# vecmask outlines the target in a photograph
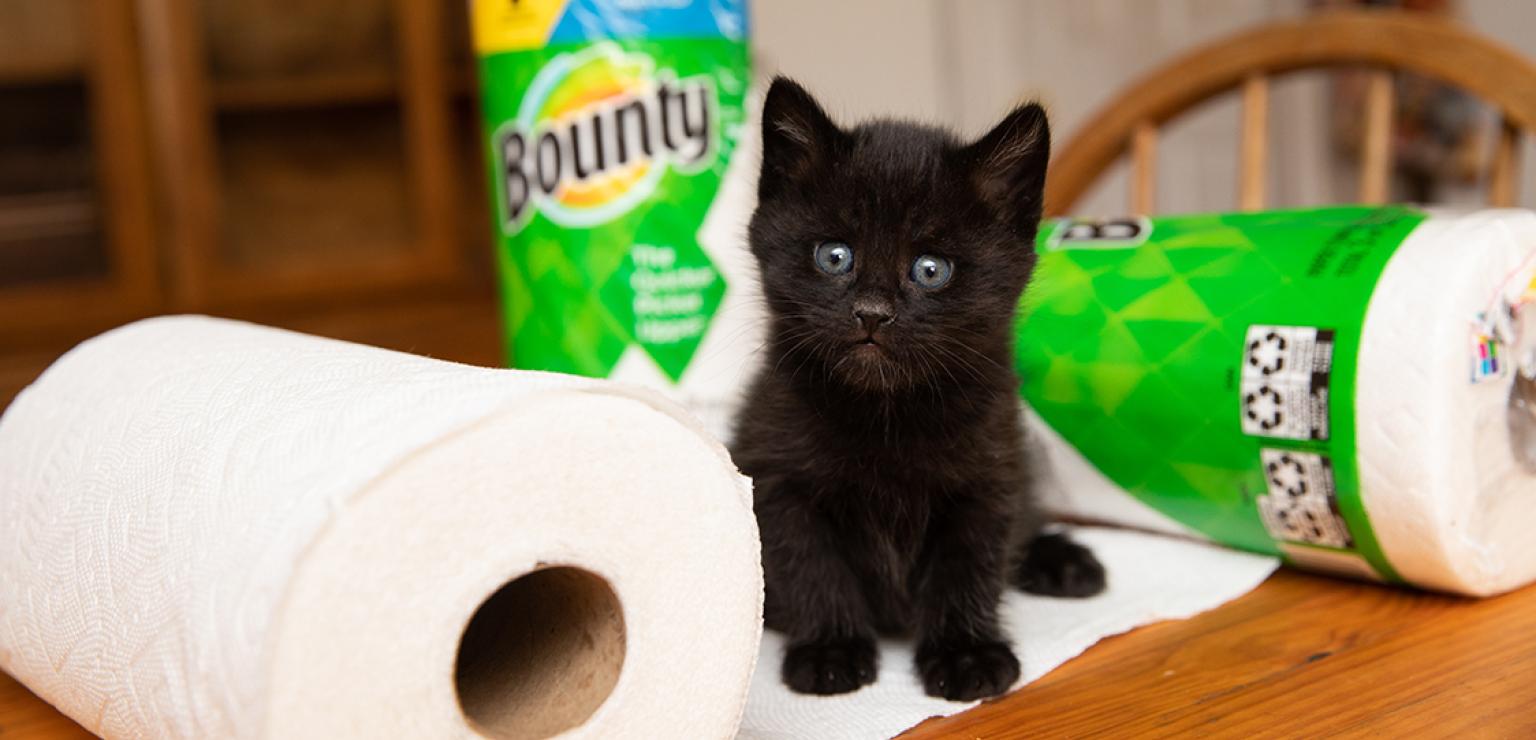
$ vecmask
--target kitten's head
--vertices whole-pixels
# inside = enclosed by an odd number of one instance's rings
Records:
[[[770,87],[763,110],[763,158],[758,207],[750,225],[750,241],[772,320],[771,341],[776,366],[787,372],[818,372],[859,390],[896,392],[920,386],[1012,382],[1008,356],[1015,309],[1035,263],[1034,240],[1041,212],[1049,139],[1046,115],[1036,103],[1020,106],[976,142],[963,143],[945,131],[912,123],[877,121],[846,129],[838,127],[804,88],[781,76]]]

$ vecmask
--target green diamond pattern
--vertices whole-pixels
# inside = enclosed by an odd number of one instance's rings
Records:
[[[644,34],[606,40],[627,54],[648,56],[654,73],[681,78],[709,77],[715,98],[711,104],[711,142],[704,160],[684,163],[654,159],[650,166],[662,168],[658,179],[641,181],[633,187],[652,187],[634,203],[579,222],[552,218],[554,212],[537,204],[518,224],[505,223],[506,214],[497,209],[497,257],[511,366],[607,378],[635,344],[674,382],[680,380],[720,305],[727,287],[719,272],[693,239],[712,208],[747,118],[746,96],[751,78],[747,44],[739,36],[709,35],[657,39]],[[483,131],[497,132],[519,120],[526,96],[539,88],[532,83],[550,64],[590,46],[585,40],[481,56]],[[485,164],[495,204],[502,202],[504,173],[490,145]],[[610,199],[606,205],[616,209],[622,201]]]
[[[1048,423],[1116,484],[1174,519],[1221,542],[1262,552],[1276,552],[1252,500],[1267,491],[1258,448],[1275,442],[1242,435],[1238,421],[1238,373],[1246,327],[1254,322],[1339,328],[1342,339],[1358,322],[1380,266],[1421,217],[1405,210],[1345,207],[1280,213],[1157,218],[1150,240],[1138,247],[1049,249],[1043,240],[1036,276],[1024,302],[1017,349],[1023,395]],[[1333,236],[1363,223],[1382,225],[1381,238],[1364,256],[1377,270],[1363,279],[1314,276]],[[1329,449],[1342,473],[1352,474],[1352,451]],[[1333,388],[1336,402],[1349,409],[1349,387]],[[1352,356],[1336,359],[1352,376]]]
[[[601,288],[601,301],[615,320],[674,382],[678,381],[689,364],[724,296],[725,282],[716,266],[696,243],[690,240],[674,246],[635,245]]]

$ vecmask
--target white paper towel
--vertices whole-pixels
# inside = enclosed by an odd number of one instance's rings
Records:
[[[1536,279],[1536,213],[1523,210],[1490,210],[1464,214],[1437,211],[1402,243],[1383,272],[1365,318],[1356,384],[1357,434],[1361,497],[1386,558],[1408,583],[1477,596],[1501,593],[1536,579],[1536,469],[1524,466],[1511,429],[1511,414],[1530,414],[1509,405],[1521,372],[1536,371],[1536,309],[1521,298]],[[1502,376],[1475,383],[1471,377],[1473,324],[1480,314],[1502,313],[1515,310]]]
[[[505,583],[537,569],[540,587],[512,610],[554,609],[555,616],[581,623],[568,652],[537,642],[520,657],[554,665],[533,675],[492,671],[465,680],[465,708],[474,693],[525,692],[518,717],[471,711],[479,728],[569,726],[602,703],[579,730],[601,737],[716,737],[730,735],[739,720],[760,630],[761,579],[749,484],[690,418],[648,392],[552,375],[475,368],[220,320],[182,316],[136,323],[85,343],[57,362],[0,418],[0,667],[95,733],[113,737],[449,737],[474,735],[454,687],[459,640],[478,605]],[[582,684],[613,682],[610,694]]]
[[[1194,541],[1122,530],[1081,528],[1074,535],[1093,550],[1106,567],[1110,581],[1104,594],[1088,599],[1058,599],[1009,591],[1001,616],[1022,665],[1022,675],[1016,688],[1039,678],[1103,638],[1160,620],[1186,618],[1217,606],[1254,588],[1276,568],[1276,559],[1227,550]],[[928,698],[912,667],[913,651],[909,642],[884,641],[881,646],[878,681],[849,695],[826,697],[794,694],[779,679],[784,641],[779,633],[765,632],[740,737],[755,740],[787,740],[804,738],[860,740],[891,737],[930,717],[952,715],[975,704]]]

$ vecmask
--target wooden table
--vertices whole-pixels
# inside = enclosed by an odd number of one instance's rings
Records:
[[[1281,571],[1251,593],[1213,611],[1188,620],[1153,625],[1109,639],[1019,692],[950,718],[928,720],[909,734],[912,738],[959,737],[1006,738],[1169,735],[1278,736],[1377,736],[1536,737],[1536,587],[1489,600],[1475,601]],[[494,365],[500,358],[495,315],[484,298],[302,317],[274,317],[269,321],[302,330],[468,362]],[[86,732],[0,673],[0,739],[19,740],[89,737]],[[60,350],[0,351],[0,404],[4,404]]]
[[[1246,596],[1190,620],[1161,623],[1108,639],[1020,692],[953,717],[926,722],[909,735],[914,738],[961,737],[997,738],[1130,736],[1331,737],[1536,737],[1536,642],[1530,637],[1536,622],[1536,587],[1482,601],[1335,580],[1283,570]]]
[[[1007,697],[949,718],[930,720],[908,734],[913,738],[1013,738],[1190,735],[1314,737],[1345,736],[1495,738],[1536,737],[1536,588],[1484,601],[1472,601],[1281,571],[1252,593],[1194,619],[1156,624],[1105,641],[1040,680]],[[0,673],[0,736],[7,740],[34,740],[91,737],[86,732]]]

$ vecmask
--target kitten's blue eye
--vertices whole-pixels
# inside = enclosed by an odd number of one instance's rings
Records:
[[[825,273],[834,276],[846,274],[853,269],[853,253],[851,247],[844,242],[823,242],[815,248],[814,257],[817,267]]]
[[[949,281],[953,272],[953,265],[947,258],[930,255],[922,255],[913,263],[911,275],[911,279],[920,286],[931,289],[941,287]]]

